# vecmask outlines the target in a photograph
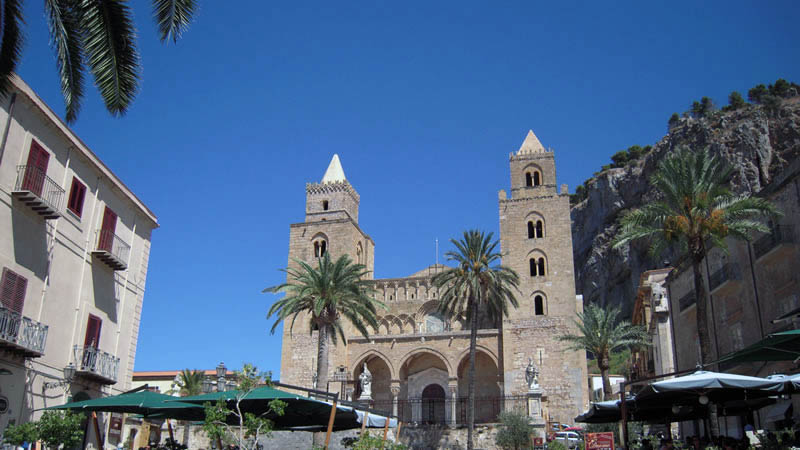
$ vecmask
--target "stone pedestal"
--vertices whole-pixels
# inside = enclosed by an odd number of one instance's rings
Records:
[[[546,430],[546,424],[542,412],[542,401],[544,392],[540,387],[536,387],[529,390],[527,394],[529,423],[533,428],[533,433],[535,437],[545,438]]]

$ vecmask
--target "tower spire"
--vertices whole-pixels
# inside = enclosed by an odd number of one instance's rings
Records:
[[[516,154],[519,155],[537,153],[545,153],[546,151],[537,137],[530,129],[524,141]]]
[[[321,181],[323,184],[328,183],[333,183],[347,181],[342,167],[339,159],[338,154],[334,154],[328,167]]]

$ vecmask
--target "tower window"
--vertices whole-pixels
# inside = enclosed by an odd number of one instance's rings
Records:
[[[537,276],[537,269],[536,260],[533,258],[532,257],[529,261],[530,269],[530,276]]]
[[[545,260],[543,256],[539,258],[531,258],[529,261],[530,276],[534,277],[539,276],[545,276],[546,274]]]
[[[541,177],[539,172],[538,171],[533,173],[533,185],[535,186],[539,186],[541,183]]]
[[[534,314],[538,316],[539,315],[544,315],[544,300],[542,296],[540,295],[536,295],[534,299]]]
[[[529,186],[533,186],[533,180],[532,175],[530,172],[526,172],[525,176],[526,178],[526,186],[531,187]]]
[[[544,276],[546,275],[545,266],[545,259],[542,257],[538,259],[538,270],[539,276]]]
[[[329,204],[328,200],[323,200],[322,203],[322,207],[324,211],[327,211],[329,208]]]
[[[528,238],[531,239],[536,237],[534,225],[532,221],[527,221],[527,226]]]
[[[314,257],[321,258],[319,257],[324,257],[327,251],[327,242],[323,239],[319,239],[314,242]]]
[[[536,233],[535,233],[537,238],[543,238],[544,235],[543,230],[543,221],[539,220],[537,220],[536,225]],[[530,229],[529,232],[530,234]]]

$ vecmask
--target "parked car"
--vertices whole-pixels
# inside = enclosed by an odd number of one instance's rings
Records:
[[[559,442],[564,445],[570,449],[579,448],[579,443],[583,440],[580,435],[576,432],[572,431],[562,431],[555,433],[554,440]]]

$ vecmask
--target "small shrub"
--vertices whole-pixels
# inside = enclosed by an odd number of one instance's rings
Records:
[[[39,432],[39,439],[48,447],[57,448],[62,445],[66,448],[70,448],[78,445],[82,442],[84,433],[81,424],[85,415],[68,411],[46,411],[36,424]]]
[[[552,441],[548,442],[547,447],[548,450],[568,450],[566,446],[562,443],[559,441],[553,440],[555,441]]]
[[[499,414],[500,428],[496,435],[496,444],[504,449],[512,449],[516,450],[529,448],[531,442],[530,438],[532,430],[528,422],[528,416],[517,412],[507,411]]]
[[[753,103],[761,103],[764,96],[770,94],[767,88],[764,84],[760,84],[748,90],[748,100]]]
[[[628,151],[622,150],[611,156],[611,159],[615,167],[620,167],[624,166],[629,159]]]
[[[728,107],[729,110],[736,110],[741,108],[745,106],[746,104],[741,94],[737,91],[734,91],[729,94],[728,99],[729,104]]]
[[[35,422],[28,422],[17,425],[9,425],[5,431],[3,442],[11,445],[20,446],[27,442],[35,442],[38,438],[38,433]]]
[[[347,448],[351,448],[355,450],[375,450],[379,449],[390,450],[406,450],[407,447],[401,444],[393,442],[389,440],[383,441],[382,437],[372,436],[368,431],[356,438],[346,438],[342,440],[342,445]]]

